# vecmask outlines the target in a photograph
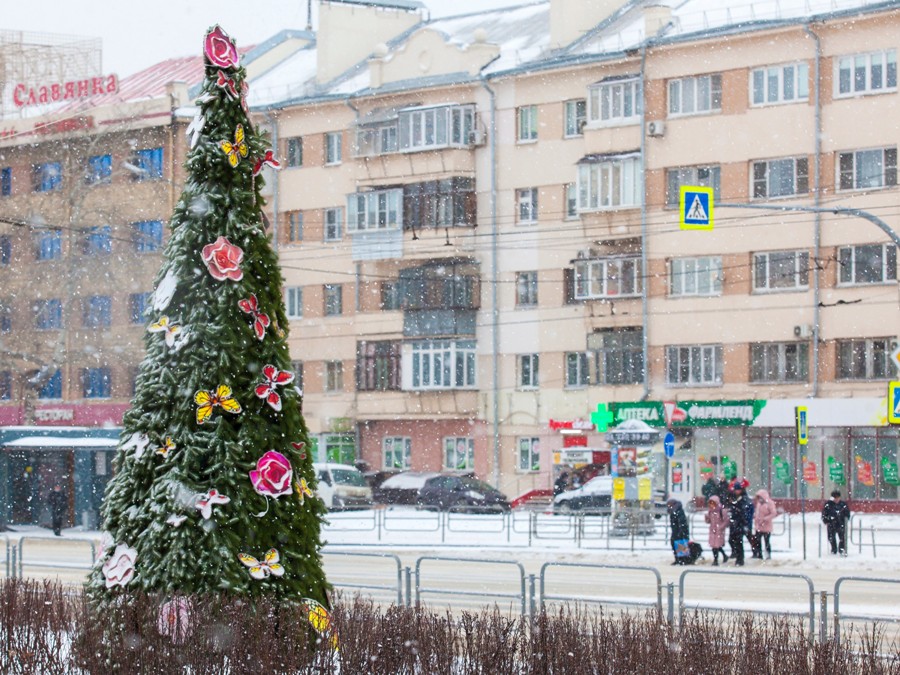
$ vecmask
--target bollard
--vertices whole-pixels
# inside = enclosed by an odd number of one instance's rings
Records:
[[[536,608],[536,578],[535,574],[529,574],[529,605],[530,617],[533,619],[537,613]]]
[[[862,554],[862,549],[863,545],[862,540],[862,525],[861,518],[858,522],[858,546],[859,554]]]
[[[11,573],[10,578],[16,578],[17,552],[17,545],[13,544],[11,548]]]
[[[870,526],[870,530],[871,540],[872,544],[873,558],[877,558],[876,551],[874,527],[875,526]]]
[[[820,604],[819,627],[819,639],[822,644],[827,640],[827,622],[828,602],[827,598],[828,594],[827,591],[820,591]]]
[[[404,568],[405,582],[405,607],[411,607],[412,586],[411,585],[411,569],[408,565]]]
[[[674,582],[667,583],[667,622],[670,627],[674,626]]]
[[[383,518],[385,509],[380,509],[375,512],[376,516],[377,541],[381,543],[382,536],[382,532]]]

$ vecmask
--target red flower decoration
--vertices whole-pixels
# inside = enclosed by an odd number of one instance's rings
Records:
[[[279,411],[282,409],[282,401],[280,396],[275,389],[276,386],[283,386],[293,381],[294,375],[290,372],[278,370],[274,365],[266,365],[263,369],[263,374],[267,381],[256,386],[255,392],[258,397],[265,400],[274,410]]]
[[[279,161],[275,159],[273,150],[269,149],[265,153],[264,157],[257,159],[253,171],[253,176],[257,176],[262,171],[263,167],[267,165],[276,170],[280,170],[281,166]]]
[[[298,442],[300,443],[291,442],[291,444],[298,453],[301,460],[306,458],[305,447],[305,442]]]
[[[225,90],[226,94],[231,98],[237,98],[238,95],[235,86],[235,82],[232,78],[227,78],[223,71],[218,71],[216,85]]]
[[[238,305],[243,312],[251,315],[254,320],[254,330],[258,339],[263,341],[266,329],[270,324],[270,320],[267,314],[259,312],[257,297],[252,293],[249,299],[242,299],[238,301]]]
[[[201,256],[213,278],[220,281],[228,279],[239,282],[243,277],[243,273],[240,267],[243,257],[243,252],[241,248],[230,243],[224,236],[220,236],[216,241],[203,247]]]
[[[256,492],[264,496],[278,497],[292,494],[292,470],[289,460],[283,455],[275,451],[268,451],[258,460],[256,470],[249,472],[250,479]]]
[[[222,68],[232,68],[237,66],[239,61],[239,56],[236,48],[230,37],[217,25],[207,33],[205,40],[204,49],[206,56],[213,65]]]

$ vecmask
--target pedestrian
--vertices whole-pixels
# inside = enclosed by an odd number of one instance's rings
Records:
[[[717,494],[718,490],[718,484],[714,476],[710,475],[708,479],[701,489],[702,495],[705,499],[708,506],[711,497]]]
[[[834,490],[831,494],[832,499],[824,504],[822,512],[822,522],[826,524],[828,540],[833,554],[847,555],[846,542],[846,524],[851,516],[849,506],[841,498],[840,490]]]
[[[742,484],[738,483],[734,485],[730,498],[729,509],[730,513],[729,528],[729,543],[736,566],[744,566],[744,552],[743,539],[745,535],[750,533],[752,524],[752,513],[748,519],[747,504],[751,501],[746,498]]]
[[[673,565],[679,565],[688,564],[687,560],[690,554],[689,547],[689,528],[687,518],[682,505],[680,501],[674,498],[667,501],[667,509],[670,521],[671,544],[675,558]]]
[[[709,525],[709,545],[712,551],[714,560],[712,565],[719,566],[718,559],[720,552],[722,556],[722,564],[727,563],[728,557],[724,550],[725,539],[730,517],[729,511],[723,507],[720,498],[716,495],[712,495],[709,499],[708,510],[705,516],[705,520]]]
[[[61,531],[63,519],[67,509],[68,499],[66,493],[63,492],[59,484],[55,484],[48,498],[51,513],[53,533],[57,536],[61,536]]]
[[[771,548],[770,539],[773,527],[773,522],[778,513],[775,503],[764,488],[756,492],[754,500],[755,506],[753,519],[754,535],[753,558],[763,559],[762,550],[765,543],[766,559],[771,559]]]
[[[569,478],[569,474],[563,470],[559,475],[554,483],[553,492],[554,497],[565,492],[568,486]]]
[[[730,488],[729,483],[724,474],[720,474],[718,483],[717,494],[719,497],[722,504],[726,504],[729,500],[731,491]]]

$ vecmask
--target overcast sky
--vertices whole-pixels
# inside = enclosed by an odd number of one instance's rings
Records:
[[[200,55],[204,30],[217,22],[242,45],[257,43],[286,28],[304,29],[307,21],[307,0],[150,0],[145,2],[129,0],[5,0],[3,4],[2,29],[66,34],[103,38],[103,70],[108,73],[114,72],[122,77],[170,57]],[[433,18],[498,7],[526,4],[534,0],[424,0]]]

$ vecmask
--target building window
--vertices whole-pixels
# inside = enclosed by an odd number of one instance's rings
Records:
[[[539,387],[539,354],[524,354],[518,356],[518,384],[520,389],[535,389]]]
[[[299,242],[303,240],[304,217],[302,211],[291,211],[286,213],[288,241],[291,242]]]
[[[162,247],[163,235],[163,222],[154,220],[156,221],[146,221],[136,222],[132,224],[135,251],[138,253],[145,253],[158,251]]]
[[[474,469],[474,439],[467,437],[447,437],[443,439],[444,441],[444,469],[453,470],[465,471]]]
[[[793,342],[791,343],[761,343],[751,344],[750,354],[751,362],[751,381],[772,383],[787,382],[805,382],[808,378],[808,342]]]
[[[721,170],[719,166],[696,166],[692,167],[683,167],[668,169],[666,173],[667,179],[667,185],[666,204],[670,206],[677,206],[680,201],[680,190],[682,186],[701,186],[713,188],[714,199],[720,199]]]
[[[342,286],[339,284],[326,284],[323,286],[324,308],[324,316],[337,316],[342,314]]]
[[[340,361],[332,360],[330,361],[325,361],[325,377],[324,388],[325,392],[338,392],[343,391],[343,363]]]
[[[99,367],[97,368],[86,368],[82,370],[83,386],[83,398],[109,398],[111,395],[111,382],[110,369],[106,367]]]
[[[9,236],[3,235],[0,238],[0,265],[6,266],[10,264],[11,260],[11,240]]]
[[[396,281],[381,281],[381,295],[380,306],[381,310],[388,311],[400,310],[402,306],[401,284]]]
[[[86,165],[85,182],[90,185],[105,183],[111,182],[112,164],[112,158],[110,154],[98,155],[89,157]]]
[[[12,397],[12,381],[11,372],[7,370],[3,371],[0,371],[0,400],[9,401]]]
[[[144,149],[135,151],[132,157],[132,162],[128,168],[133,172],[133,180],[138,181],[160,179],[163,175],[163,147]]]
[[[517,127],[518,133],[517,137],[519,142],[527,142],[537,140],[538,134],[537,128],[538,126],[538,109],[536,105],[531,105],[527,106],[522,106],[517,108]]]
[[[640,121],[642,103],[641,98],[641,81],[633,76],[629,76],[610,78],[589,88],[589,99],[588,114],[590,122],[602,124],[623,123],[636,123]]]
[[[668,346],[666,353],[667,377],[667,384],[672,385],[705,386],[722,384],[723,378],[723,351],[721,345],[692,345],[690,346]]]
[[[153,293],[147,292],[139,293],[130,294],[129,299],[129,314],[131,323],[137,324],[141,324],[146,320],[145,313],[146,309],[150,306],[150,298]]]
[[[564,103],[565,119],[565,137],[569,138],[583,135],[583,130],[586,123],[587,115],[587,103],[585,99],[569,100]]]
[[[83,301],[83,326],[86,328],[105,328],[111,326],[111,296],[90,296]]]
[[[364,341],[357,344],[357,390],[362,391],[389,391],[401,389],[401,344],[397,341]]]
[[[639,257],[626,257],[624,258],[606,258],[576,262],[574,283],[575,289],[575,298],[579,300],[640,295],[642,287],[641,261]]]
[[[333,208],[325,209],[324,214],[324,240],[329,242],[334,241],[338,241],[342,238],[343,220],[343,208]]]
[[[590,385],[590,375],[589,354],[585,352],[569,352],[565,354],[565,386],[568,388],[584,387]]]
[[[36,252],[35,256],[37,260],[49,260],[61,258],[62,244],[62,235],[61,230],[48,230],[38,233],[36,241]]]
[[[411,390],[436,390],[476,387],[476,364],[475,341],[436,340],[415,342],[411,344],[411,366],[409,370],[410,386]]]
[[[839,247],[838,252],[839,273],[838,278],[840,285],[869,284],[877,284],[897,280],[896,265],[897,250],[895,244],[876,244],[859,246]]]
[[[838,157],[839,173],[839,185],[841,190],[864,189],[878,188],[897,185],[897,148],[888,148],[839,153]]]
[[[348,220],[347,225],[349,233],[368,231],[394,229],[399,229],[402,225],[402,211],[401,207],[403,191],[398,189],[351,194],[348,199]]]
[[[410,151],[448,147],[462,147],[471,144],[474,127],[474,106],[469,105],[461,106],[442,106],[402,110],[398,114],[399,140],[399,150]]]
[[[0,333],[9,333],[12,329],[12,304],[10,298],[2,298],[0,301]]]
[[[540,439],[535,437],[518,438],[518,470],[524,472],[535,472],[540,471]]]
[[[37,300],[34,305],[35,319],[35,328],[38,330],[48,330],[61,329],[63,326],[62,311],[62,302],[58,299]]]
[[[286,163],[288,167],[298,167],[302,166],[303,158],[303,145],[301,137],[295,137],[286,139]]]
[[[84,255],[101,255],[111,253],[111,240],[111,227],[107,225],[89,228],[86,232],[83,247],[83,251]]]
[[[357,130],[355,152],[357,157],[375,156],[399,151],[399,125],[396,117],[390,121],[360,126]]]
[[[565,185],[565,218],[569,220],[578,218],[578,192],[576,183],[570,183]]]
[[[343,136],[342,132],[325,133],[325,161],[326,165],[335,165],[342,163],[342,140]]]
[[[0,196],[7,197],[12,195],[12,167],[5,167],[0,170]]]
[[[784,159],[754,162],[752,166],[752,190],[753,198],[770,198],[808,193],[809,189],[808,158],[789,158]]]
[[[60,189],[62,186],[62,169],[60,162],[48,162],[32,166],[32,183],[34,192],[46,192]]]
[[[62,375],[61,370],[57,369],[44,383],[38,393],[38,399],[53,399],[57,400],[62,398]]]
[[[639,156],[619,156],[618,158],[594,159],[583,161],[578,167],[578,211],[590,211],[633,206],[637,206],[641,203],[642,193],[642,182]]]
[[[516,275],[516,307],[533,307],[538,305],[538,277],[536,271],[528,271],[526,272],[518,272]]]
[[[796,290],[808,288],[809,268],[809,254],[805,251],[783,251],[779,252],[758,253],[753,255],[754,290],[758,291],[781,290]]]
[[[809,93],[809,66],[805,63],[791,64],[755,69],[751,72],[751,97],[752,105],[756,106],[783,103],[790,103],[807,100]]]
[[[535,187],[516,190],[517,206],[517,222],[521,224],[526,224],[536,223],[538,218],[538,191]]]
[[[407,437],[383,437],[383,468],[387,470],[393,469],[402,470],[409,470],[411,467],[411,438]]]
[[[896,374],[896,369],[892,364],[891,354],[896,344],[892,339],[877,339],[841,340],[837,341],[837,375],[839,379],[865,380],[882,379],[893,379]]]
[[[720,256],[709,256],[707,257],[685,258],[678,258],[670,260],[670,296],[710,296],[722,294],[722,261]]]
[[[293,385],[302,393],[304,382],[304,362],[300,360],[291,361],[291,371],[294,375]]]
[[[644,374],[643,347],[643,333],[641,329],[627,329],[607,330],[591,334],[588,338],[589,346],[597,352],[597,383],[609,385],[637,384],[643,382]]]
[[[896,49],[836,58],[837,79],[836,96],[840,97],[861,94],[869,94],[895,90],[897,86],[897,76]]]
[[[671,80],[669,84],[669,115],[684,115],[701,114],[721,110],[722,102],[722,79],[720,74],[709,75]]]
[[[285,289],[286,309],[286,315],[289,320],[299,319],[302,318],[303,314],[302,287],[289,287]]]
[[[453,177],[446,179],[409,184],[403,187],[404,227],[411,230],[427,227],[449,227],[472,226],[476,224],[476,198],[474,188],[474,179],[467,177]]]

